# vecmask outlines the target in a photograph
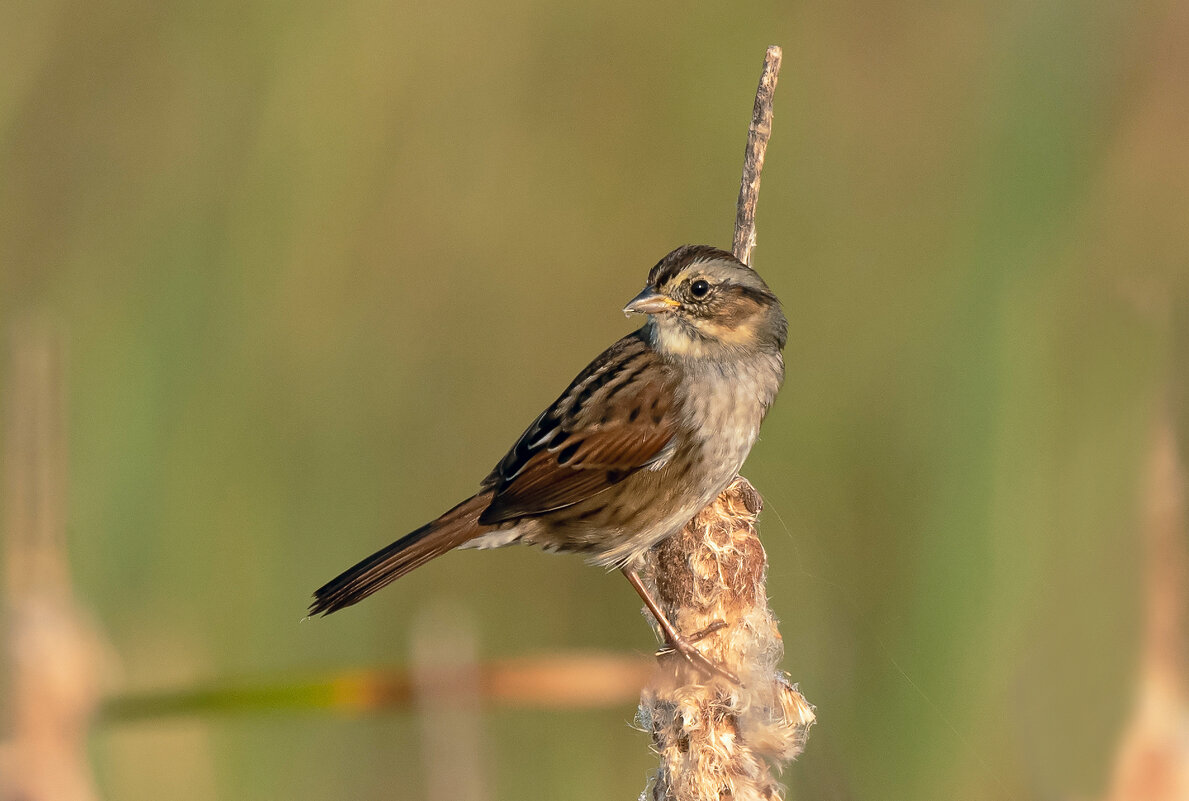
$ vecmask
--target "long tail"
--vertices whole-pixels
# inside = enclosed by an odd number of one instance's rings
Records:
[[[309,614],[328,614],[356,603],[416,568],[477,536],[491,530],[491,526],[481,526],[478,522],[479,515],[491,502],[491,493],[484,493],[469,498],[435,520],[410,533],[357,564],[315,591]]]

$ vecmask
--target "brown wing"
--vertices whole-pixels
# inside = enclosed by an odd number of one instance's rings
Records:
[[[664,363],[639,331],[620,340],[589,365],[539,418],[533,423],[484,482],[484,488],[495,490],[493,501],[480,517],[480,523],[491,524],[543,513],[578,503],[616,484],[634,472],[664,457],[675,430],[674,376],[672,368]]]

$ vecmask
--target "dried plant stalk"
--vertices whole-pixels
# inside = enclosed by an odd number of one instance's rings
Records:
[[[774,93],[782,57],[781,47],[771,46],[767,49],[753,108],[752,120],[750,124],[739,193],[732,251],[737,258],[745,264],[751,264],[751,254],[756,244],[755,213],[767,144],[772,130]]]
[[[815,718],[813,708],[778,667],[784,647],[766,596],[766,555],[755,529],[761,498],[745,478],[739,478],[680,532],[648,553],[641,578],[670,621],[711,660],[740,678],[740,685],[719,677],[708,679],[676,653],[663,658],[641,697],[638,720],[652,736],[661,763],[652,786],[653,801],[703,801],[780,799],[782,790],[774,774],[800,753]],[[734,240],[734,255],[748,265],[755,242],[755,210],[766,145],[771,132],[773,94],[781,58],[779,46],[767,50],[755,103],[742,176]]]
[[[672,623],[682,632],[698,632],[721,623],[726,624],[699,640],[699,650],[741,678],[741,686],[717,677],[710,681],[676,653],[662,659],[641,698],[639,721],[652,735],[661,763],[651,792],[655,801],[692,801],[704,799],[776,799],[782,793],[773,773],[801,752],[814,717],[813,708],[778,667],[784,649],[775,619],[768,607],[765,586],[767,561],[754,524],[762,501],[747,479],[740,477],[677,536],[661,544],[650,554],[642,578]]]

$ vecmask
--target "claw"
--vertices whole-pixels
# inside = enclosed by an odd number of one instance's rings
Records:
[[[658,658],[675,654],[680,654],[692,667],[708,676],[719,676],[736,685],[743,686],[738,676],[721,665],[709,659],[683,638],[678,637],[676,642],[669,642],[655,653]],[[726,626],[720,622],[698,632],[694,636],[697,640]]]
[[[687,642],[692,643],[696,643],[708,636],[727,627],[728,624],[724,621],[720,620],[710,624],[686,638]]]

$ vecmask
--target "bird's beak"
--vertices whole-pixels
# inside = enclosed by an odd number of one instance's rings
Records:
[[[646,314],[656,314],[669,311],[680,305],[678,301],[656,292],[647,286],[623,308],[625,316],[633,313]]]

